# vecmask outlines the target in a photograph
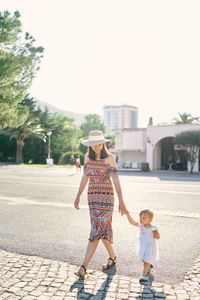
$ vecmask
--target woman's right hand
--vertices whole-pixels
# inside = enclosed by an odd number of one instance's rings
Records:
[[[74,205],[75,209],[79,210],[79,207],[80,197],[77,197],[75,201],[74,200]]]
[[[120,214],[121,212],[121,216],[122,216],[127,213],[127,210],[125,205],[123,201],[120,201],[119,204],[118,208],[119,212]]]

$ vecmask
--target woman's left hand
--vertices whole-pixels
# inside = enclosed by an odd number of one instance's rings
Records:
[[[121,212],[121,216],[124,216],[122,215],[127,213],[127,211],[126,206],[125,206],[124,202],[120,202],[118,208],[120,214]]]

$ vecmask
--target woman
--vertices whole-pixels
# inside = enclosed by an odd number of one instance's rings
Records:
[[[108,140],[104,139],[102,131],[95,130],[89,132],[89,139],[82,141],[82,145],[88,146],[88,151],[85,156],[84,171],[76,198],[74,204],[75,208],[79,210],[80,197],[89,179],[88,194],[88,202],[90,211],[91,227],[90,237],[83,264],[75,274],[81,277],[85,275],[87,267],[96,250],[100,239],[101,239],[109,255],[108,263],[102,268],[107,269],[116,264],[116,257],[112,245],[113,240],[112,231],[112,216],[114,204],[114,198],[113,187],[110,178],[111,176],[119,199],[119,211],[122,215],[127,212],[123,199],[115,161],[112,155],[108,151],[105,144]]]

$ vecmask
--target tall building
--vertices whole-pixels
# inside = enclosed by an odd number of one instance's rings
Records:
[[[105,105],[103,108],[103,113],[104,123],[107,129],[107,134],[113,134],[115,130],[129,128],[127,129],[133,128],[137,128],[138,124],[138,108],[130,105],[125,104],[123,105]]]

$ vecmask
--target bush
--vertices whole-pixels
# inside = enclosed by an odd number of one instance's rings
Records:
[[[149,167],[149,163],[145,162],[142,162],[141,164],[141,168],[143,172],[149,172],[150,171]]]
[[[70,159],[72,154],[71,150],[70,152],[63,153],[63,154],[60,158],[58,162],[58,164],[70,164]],[[82,152],[78,151],[77,151],[73,153],[75,160],[77,156],[80,155],[80,159],[81,165],[84,165],[84,154]]]

